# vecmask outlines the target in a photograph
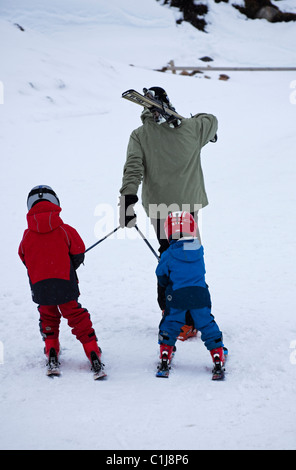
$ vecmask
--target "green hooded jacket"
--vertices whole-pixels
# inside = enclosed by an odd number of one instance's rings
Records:
[[[217,118],[210,114],[197,114],[191,118],[183,119],[179,127],[172,127],[166,122],[159,124],[155,122],[151,113],[147,108],[141,114],[143,125],[133,131],[130,137],[127,150],[127,156],[123,174],[122,186],[120,190],[121,195],[136,195],[139,187],[142,182],[142,203],[147,214],[151,218],[166,218],[169,211],[183,210],[194,212],[208,204],[200,158],[200,154],[202,147],[215,137],[217,130]]]

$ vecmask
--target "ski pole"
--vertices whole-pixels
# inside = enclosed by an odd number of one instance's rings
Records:
[[[111,232],[101,239],[87,249],[86,249],[84,253],[88,252],[90,250],[103,241],[116,232],[120,227],[119,225],[118,227],[117,227]]]
[[[137,230],[143,239],[144,241],[152,252],[156,257],[159,261],[159,257],[153,248],[144,235],[140,230],[136,224],[135,226],[136,230]]]

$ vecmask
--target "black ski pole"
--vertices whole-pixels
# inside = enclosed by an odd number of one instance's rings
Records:
[[[152,252],[156,257],[159,261],[159,257],[153,248],[144,235],[140,230],[136,224],[135,226],[136,230],[137,230],[143,239],[144,241]]]
[[[117,227],[111,232],[101,239],[87,249],[86,250],[84,253],[88,252],[90,250],[103,241],[116,232],[120,227],[119,225],[118,227]]]

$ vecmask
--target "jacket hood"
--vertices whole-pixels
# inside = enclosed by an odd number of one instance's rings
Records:
[[[150,120],[155,123],[153,115],[149,109],[148,108],[144,108],[142,112],[140,117],[143,124],[146,120]],[[164,122],[160,123],[156,123],[159,125],[160,124],[167,124],[165,120]]]
[[[143,124],[150,121],[152,123],[158,126],[160,125],[160,126],[164,125],[169,126],[169,125],[165,120],[162,122],[155,122],[153,115],[149,109],[145,108],[144,109],[141,114],[141,120]]]
[[[63,222],[59,215],[62,209],[59,206],[47,201],[43,201],[38,203],[31,208],[27,215],[28,228],[34,232],[43,233],[47,233],[52,231],[59,227]]]
[[[203,257],[203,248],[198,239],[182,239],[180,240],[172,240],[170,244],[171,252],[172,257],[182,261],[191,262],[195,262]]]
[[[144,109],[141,114],[140,118],[141,118],[143,125],[144,123],[148,118],[149,121],[149,119],[153,121],[154,123],[154,119],[152,113],[148,110],[150,109],[145,108]]]

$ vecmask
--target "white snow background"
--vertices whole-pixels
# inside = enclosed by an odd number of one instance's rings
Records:
[[[271,24],[264,20],[249,21],[229,4],[209,2],[207,33],[202,33],[188,24],[175,25],[179,13],[153,0],[63,0],[2,0],[0,6],[0,79],[3,84],[4,103],[0,105],[1,193],[1,293],[0,340],[3,347],[0,368],[0,449],[190,450],[207,449],[296,449],[295,397],[296,387],[295,260],[296,72],[230,72],[228,81],[220,81],[218,72],[190,77],[154,71],[173,59],[177,65],[206,65],[198,59],[207,54],[214,59],[213,66],[295,66],[296,23]],[[123,91],[151,86],[164,86],[178,112],[189,117],[190,113],[207,112],[215,114],[219,121],[218,142],[203,148],[202,163],[210,205],[202,211],[202,237],[214,315],[223,333],[229,356],[225,382],[211,382],[211,358],[200,338],[178,343],[172,373],[167,381],[155,378],[158,351],[157,336],[160,313],[156,298],[155,258],[134,229],[122,230],[86,254],[85,264],[78,271],[82,305],[90,311],[109,377],[105,382],[94,382],[82,348],[64,320],[61,327],[61,379],[46,378],[42,341],[39,332],[37,305],[32,304],[26,270],[16,254],[26,224],[26,197],[31,188],[38,184],[49,184],[58,193],[62,207],[62,219],[77,229],[88,247],[118,225],[117,205],[128,138],[133,129],[141,125],[141,107],[120,98]],[[138,203],[138,224],[156,250],[159,246]],[[282,0],[280,8],[296,12],[294,0]]]

